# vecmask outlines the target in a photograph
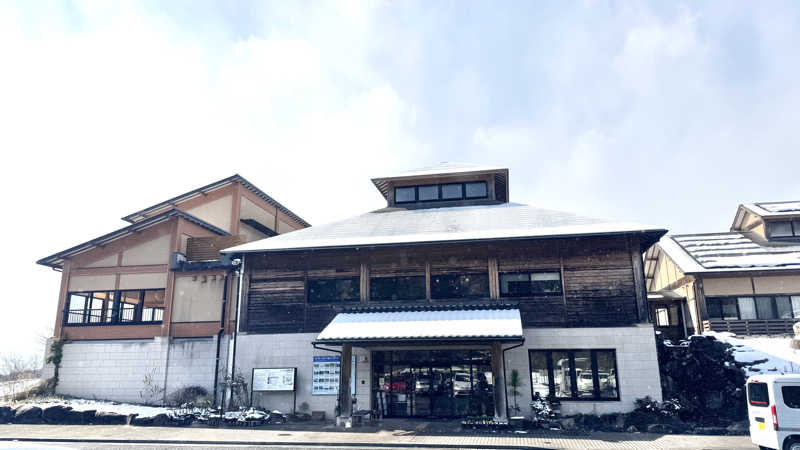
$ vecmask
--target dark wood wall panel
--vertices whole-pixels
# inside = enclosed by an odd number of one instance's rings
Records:
[[[318,305],[306,305],[305,282],[306,278],[360,277],[362,263],[370,277],[425,275],[425,264],[430,264],[431,274],[489,272],[489,258],[496,258],[500,272],[563,268],[564,295],[517,298],[483,299],[405,302],[417,304],[426,302],[443,303],[476,303],[499,302],[519,304],[524,327],[618,326],[636,323],[636,285],[628,242],[619,238],[572,239],[484,244],[350,250],[249,258],[250,279],[244,323],[249,333],[320,332],[343,307],[354,306],[361,303]],[[384,301],[374,304],[391,305],[396,303]]]

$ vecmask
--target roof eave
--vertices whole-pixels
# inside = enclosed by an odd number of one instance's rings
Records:
[[[181,217],[189,221],[220,235],[225,236],[231,234],[224,230],[183,211],[176,209],[171,209],[157,215],[135,223],[123,228],[101,236],[41,259],[35,263],[52,268],[62,268],[64,259],[71,257],[107,243],[120,239],[141,230],[161,223],[169,220],[174,217]]]
[[[650,230],[640,230],[618,231],[588,233],[562,234],[493,238],[475,238],[465,239],[417,241],[394,243],[352,244],[333,246],[301,247],[270,249],[238,250],[232,251],[231,249],[221,250],[222,253],[241,254],[264,253],[292,253],[306,251],[351,249],[368,248],[379,248],[447,244],[480,243],[488,242],[551,239],[577,237],[597,237],[623,235],[646,235],[646,239],[640,241],[640,248],[647,249],[667,233],[667,229],[652,229]]]

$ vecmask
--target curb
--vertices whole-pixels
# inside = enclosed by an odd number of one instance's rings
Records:
[[[457,449],[474,448],[498,450],[517,450],[521,449],[548,450],[547,448],[520,445],[512,446],[508,445],[464,444],[399,443],[373,443],[351,442],[333,443],[329,442],[271,441],[193,441],[138,439],[84,439],[62,438],[24,438],[0,437],[0,442],[34,442],[114,444],[133,444],[196,445],[271,446],[306,447],[341,448],[354,447],[379,448],[452,448]]]

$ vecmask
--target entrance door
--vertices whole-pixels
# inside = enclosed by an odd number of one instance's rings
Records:
[[[372,355],[373,367],[373,405],[387,417],[460,417],[468,415],[493,415],[491,360],[490,350],[421,351],[374,351]]]

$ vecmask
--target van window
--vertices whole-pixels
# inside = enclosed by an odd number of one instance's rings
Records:
[[[766,383],[760,383],[756,382],[754,383],[748,383],[747,387],[749,404],[755,406],[761,406],[765,407],[769,405],[768,388]]]
[[[800,409],[800,386],[783,386],[781,390],[783,399],[786,406],[790,407],[788,408]]]

